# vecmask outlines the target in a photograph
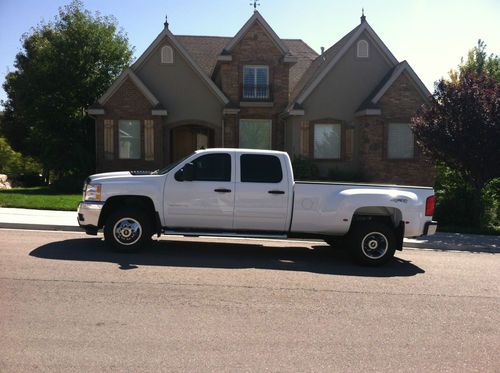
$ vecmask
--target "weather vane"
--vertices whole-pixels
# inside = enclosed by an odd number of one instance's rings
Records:
[[[252,6],[253,6],[254,10],[255,13],[257,10],[257,6],[260,6],[260,2],[259,4],[257,0],[254,0],[253,3],[248,4]]]

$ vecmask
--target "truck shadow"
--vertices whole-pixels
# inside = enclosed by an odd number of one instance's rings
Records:
[[[401,277],[412,276],[426,272],[411,262],[396,257],[384,266],[375,268],[359,266],[351,260],[345,251],[318,244],[312,247],[287,247],[285,240],[282,246],[266,246],[259,244],[217,242],[181,241],[171,241],[163,239],[156,241],[139,253],[124,254],[111,251],[100,238],[83,238],[54,242],[38,247],[31,252],[30,256],[46,259],[79,261],[116,263],[122,270],[134,269],[143,266],[185,267],[204,268],[245,269],[250,268],[318,273],[322,274],[377,277]]]

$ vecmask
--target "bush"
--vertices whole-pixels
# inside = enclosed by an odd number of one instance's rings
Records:
[[[336,181],[341,182],[339,181],[352,182],[366,182],[366,178],[364,176],[361,172],[354,171],[350,171],[334,169],[330,169],[326,178],[327,181]]]
[[[305,181],[320,180],[320,175],[319,168],[311,160],[299,157],[294,157],[292,164],[294,175],[295,180],[301,180]]]
[[[20,153],[13,150],[4,137],[0,137],[0,173],[9,175],[30,174],[37,174],[41,171],[41,166],[33,158],[24,156]]]
[[[435,187],[436,199],[436,207],[434,218],[439,222],[441,227],[459,227],[468,229],[472,226],[481,226],[485,232],[494,231],[500,229],[500,179],[498,178],[491,181],[484,189],[482,195],[482,206],[484,207],[480,224],[474,224],[471,220],[471,212],[474,208],[474,192],[472,187],[455,171],[443,164],[439,164]]]

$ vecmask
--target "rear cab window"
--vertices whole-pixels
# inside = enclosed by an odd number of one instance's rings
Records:
[[[241,182],[256,183],[280,183],[283,179],[283,173],[280,160],[276,155],[254,154],[242,154],[240,157],[240,174]]]

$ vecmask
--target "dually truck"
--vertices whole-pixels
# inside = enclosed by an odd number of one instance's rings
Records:
[[[160,170],[114,172],[91,175],[84,183],[83,199],[78,208],[78,224],[89,234],[95,235],[102,228],[105,241],[117,250],[128,252],[140,249],[155,235],[213,236],[266,238],[307,238],[322,239],[333,246],[340,242],[340,246],[348,248],[355,258],[364,264],[377,265],[387,262],[403,247],[403,238],[434,234],[438,223],[432,220],[435,201],[433,189],[428,187],[345,183],[303,182],[294,180],[291,162],[287,152],[262,150],[215,148],[198,151]]]

